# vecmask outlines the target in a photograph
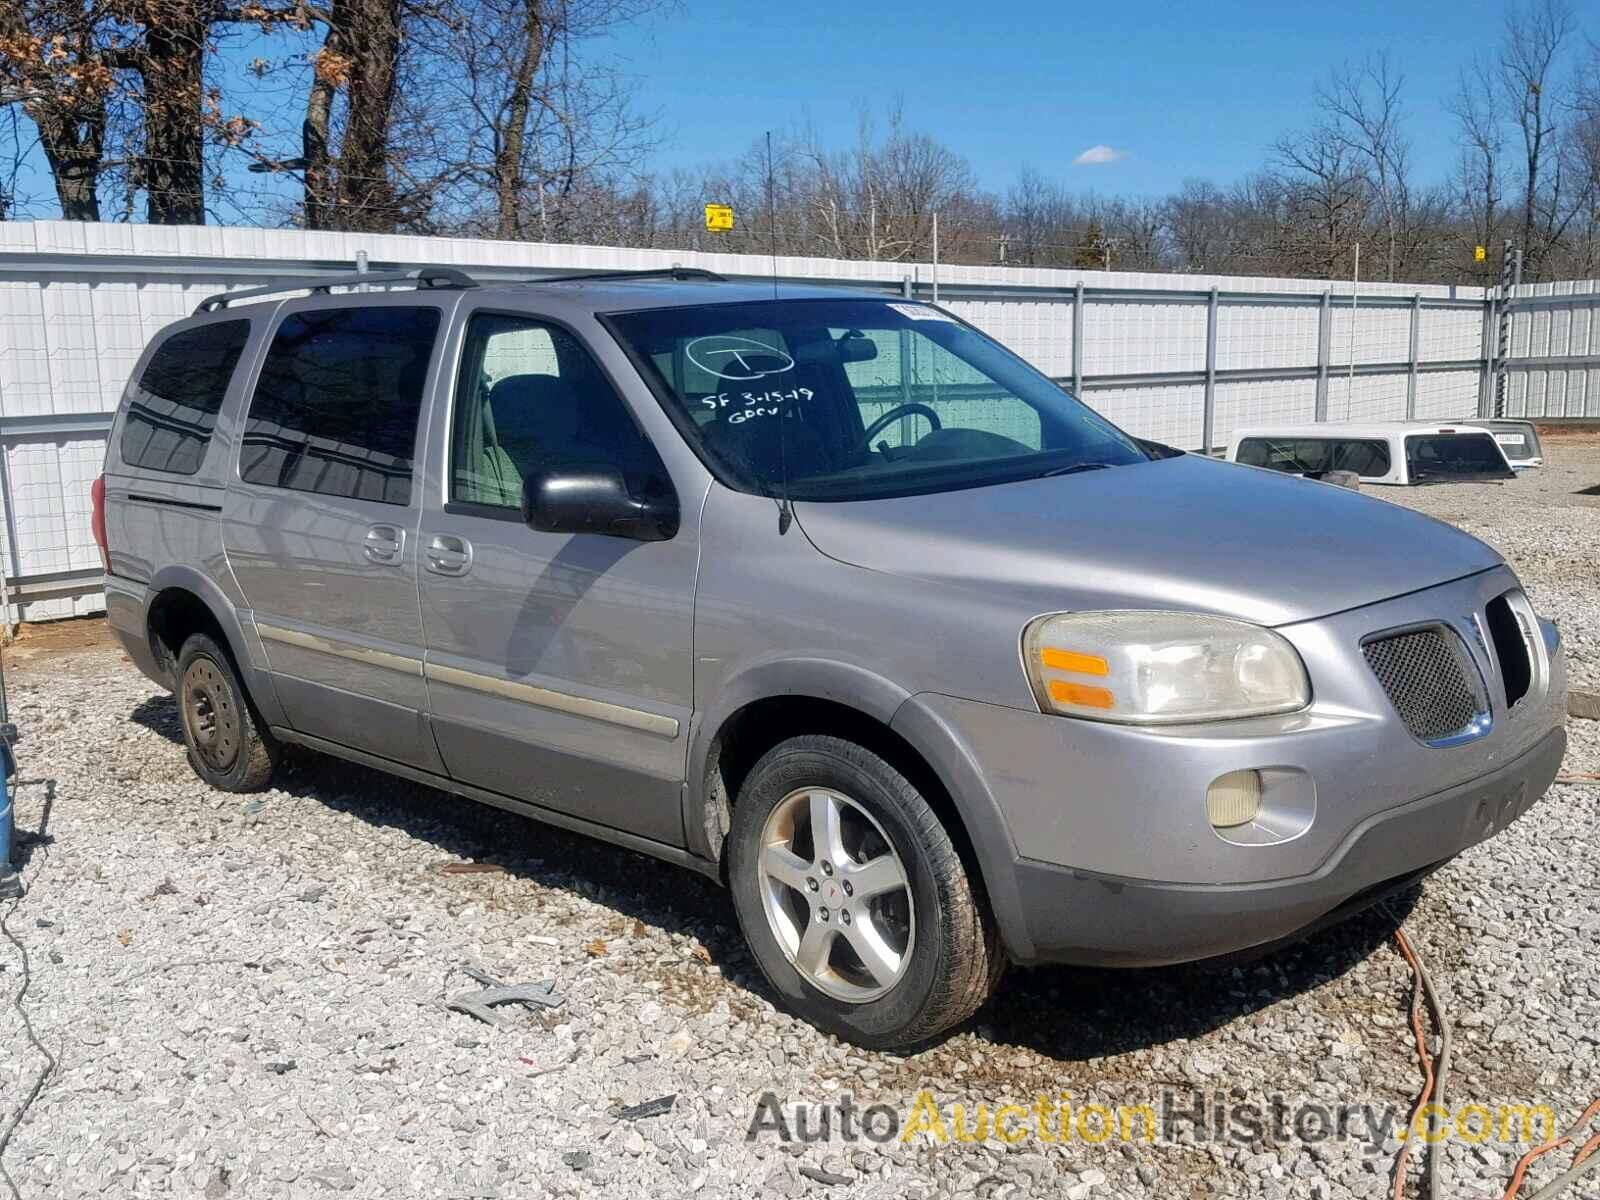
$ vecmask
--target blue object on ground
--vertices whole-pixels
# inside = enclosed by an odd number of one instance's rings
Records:
[[[14,798],[16,783],[16,772],[14,754],[8,741],[0,737],[0,768],[4,775],[4,790],[0,797],[0,898],[12,898],[22,895],[21,881],[15,870],[12,860],[14,833]]]

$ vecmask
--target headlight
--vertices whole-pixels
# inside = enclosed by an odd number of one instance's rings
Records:
[[[1212,721],[1287,712],[1303,708],[1310,700],[1309,680],[1295,648],[1273,631],[1244,622],[1198,614],[1132,610],[1045,615],[1032,621],[1023,632],[1023,653],[1028,676],[1041,711],[1120,723],[1149,724]]]

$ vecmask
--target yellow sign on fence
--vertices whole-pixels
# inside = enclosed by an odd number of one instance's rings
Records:
[[[707,231],[718,232],[731,231],[734,227],[734,212],[731,206],[721,204],[707,203],[705,207],[705,219]]]
[[[1474,249],[1474,260],[1478,262],[1482,262],[1486,260],[1486,248],[1482,245],[1477,245]]]

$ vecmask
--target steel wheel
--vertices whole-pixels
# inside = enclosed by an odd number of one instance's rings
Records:
[[[763,904],[772,933],[793,966],[816,988],[839,1000],[864,1004],[885,994],[901,979],[911,958],[914,937],[913,904],[907,869],[875,818],[843,793],[827,788],[802,788],[788,794],[769,814],[763,830],[760,857]]]
[[[196,754],[213,770],[225,773],[231,769],[238,757],[240,746],[240,720],[230,681],[209,658],[201,657],[191,663],[183,677],[180,707],[183,721]]]

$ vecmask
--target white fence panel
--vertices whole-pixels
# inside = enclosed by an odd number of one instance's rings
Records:
[[[1218,307],[1218,368],[1222,370],[1302,367],[1317,362],[1321,313],[1320,300],[1311,297],[1305,304],[1283,305],[1239,303]]]
[[[1504,388],[1504,415],[1557,419],[1600,419],[1600,281],[1591,280],[1520,286],[1511,296],[1509,350]]]
[[[1138,436],[1178,446],[1197,446],[1202,439],[1202,423],[1204,388],[1201,384],[1184,385],[1153,385],[1095,390],[1086,397],[1096,410],[1121,427]]]

